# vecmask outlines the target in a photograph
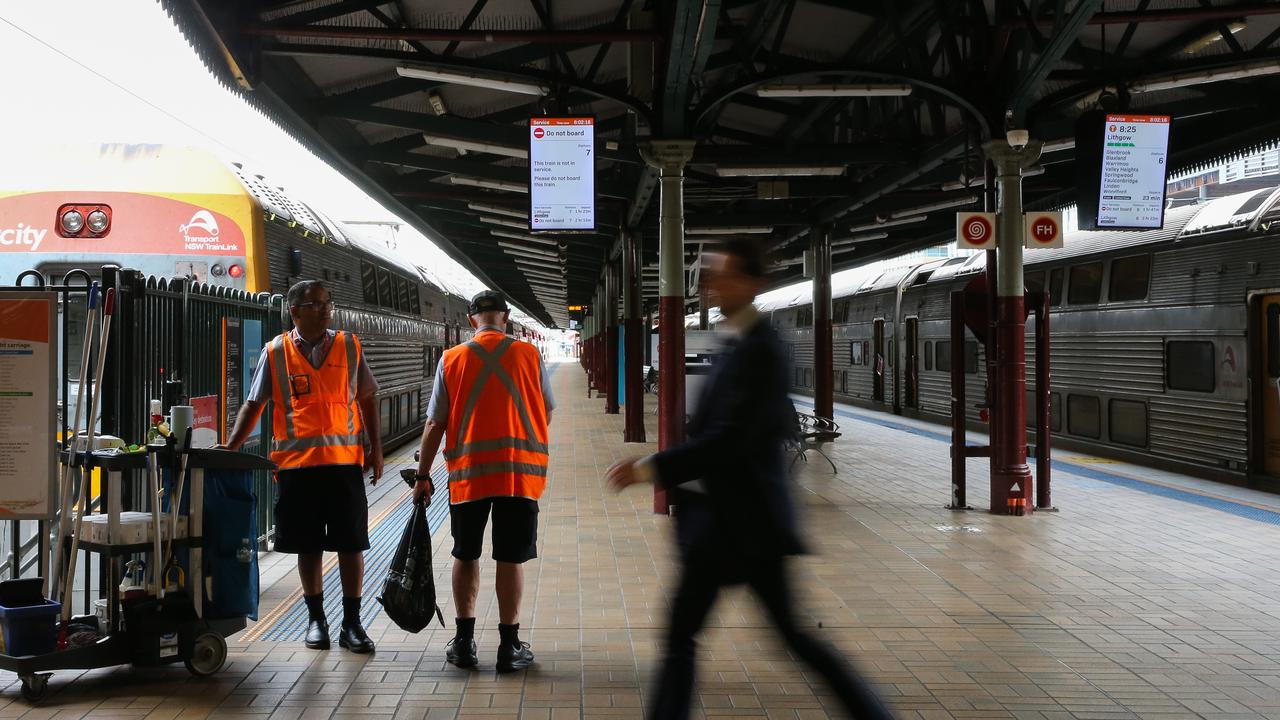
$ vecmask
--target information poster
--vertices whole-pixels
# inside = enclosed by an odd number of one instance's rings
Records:
[[[57,297],[54,293],[14,292],[0,294],[0,442],[0,519],[49,519],[54,511],[56,461],[55,452],[57,337],[56,331]]]
[[[208,395],[190,398],[190,404],[193,408],[192,443],[192,448],[210,448],[217,444],[218,440],[219,421],[218,408],[218,395]]]
[[[247,395],[252,385],[252,376],[258,364],[264,345],[262,326],[262,321],[257,320],[245,319],[242,323],[243,372],[242,377],[242,396]],[[251,440],[260,434],[261,418],[259,422],[253,425],[247,439]],[[234,417],[229,420],[234,426]]]
[[[1170,117],[1149,115],[1107,115],[1103,132],[1103,149],[1097,219],[1097,228],[1118,228],[1151,229],[1163,227]]]
[[[243,339],[241,335],[241,319],[228,317],[223,319],[222,346],[223,350],[222,363],[223,368],[222,407],[222,426],[224,430],[223,440],[229,439],[242,402],[243,372]]]
[[[530,229],[536,231],[573,230],[593,230],[595,226],[595,201],[594,178],[595,172],[594,117],[540,118],[529,120]]]

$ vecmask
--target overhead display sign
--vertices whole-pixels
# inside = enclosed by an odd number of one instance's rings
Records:
[[[1161,228],[1163,224],[1167,177],[1171,117],[1166,115],[1105,114],[1099,111],[1083,114],[1077,124],[1076,145],[1079,198],[1079,225],[1082,230],[1143,230]]]
[[[54,510],[56,459],[56,373],[58,353],[56,330],[57,296],[54,292],[0,292],[0,419],[0,507],[0,520],[51,518]]]
[[[529,120],[530,230],[538,231],[595,230],[595,120],[591,117],[536,117]]]
[[[996,214],[988,212],[958,212],[957,217],[957,247],[967,249],[975,249],[994,250],[996,246],[995,233]]]
[[[1061,212],[1033,212],[1024,214],[1024,245],[1028,248],[1060,248],[1064,246],[1063,237],[1063,218]]]

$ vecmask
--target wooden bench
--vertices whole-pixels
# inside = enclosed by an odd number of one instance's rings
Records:
[[[823,445],[833,442],[841,436],[838,424],[832,419],[804,413],[796,412],[796,434],[789,444],[789,450],[794,453],[791,466],[801,459],[808,461],[807,454],[810,450],[815,451],[823,457],[831,466],[834,473],[838,474],[837,464],[823,451]]]

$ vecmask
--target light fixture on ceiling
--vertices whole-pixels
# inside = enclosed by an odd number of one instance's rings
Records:
[[[468,176],[450,175],[449,179],[452,184],[513,192],[528,193],[528,188],[527,184],[515,182],[477,178]]]
[[[893,83],[826,83],[824,84],[776,84],[759,86],[756,91],[759,97],[789,98],[820,97],[900,97],[912,95],[912,85]]]
[[[524,241],[541,245],[546,245],[558,247],[559,242],[553,239],[534,236],[523,233],[518,233],[505,230],[495,229],[490,229],[490,233],[495,236]]]
[[[1044,142],[1041,149],[1041,154],[1051,153],[1075,149],[1075,139],[1071,137],[1067,137],[1054,140],[1049,140]]]
[[[831,164],[827,165],[766,165],[744,166],[717,166],[715,170],[716,174],[721,177],[821,176],[838,176],[843,175],[846,169],[843,164]]]
[[[920,215],[956,207],[964,207],[975,203],[979,201],[979,196],[975,195],[968,195],[968,196],[898,211],[890,215],[888,219],[893,220]],[[878,227],[884,227],[885,223],[881,223]]]
[[[447,70],[399,66],[395,69],[400,77],[419,79],[531,95],[542,96],[547,94],[549,90],[546,86],[536,83],[495,77],[459,70]]]
[[[704,227],[685,227],[685,233],[692,235],[726,235],[749,234],[767,234],[773,231],[773,226],[706,226]]]
[[[483,223],[502,226],[517,229],[526,229],[527,231],[528,226],[527,222],[522,223],[515,220],[511,220],[486,216],[480,216],[478,219]]]
[[[1212,45],[1224,40],[1224,36],[1219,28],[1224,27],[1232,35],[1239,33],[1247,27],[1246,20],[1238,19],[1213,29],[1188,43],[1181,52],[1188,55],[1193,55]]]
[[[500,155],[517,158],[528,158],[528,153],[526,149],[476,141],[465,140],[457,138],[437,136],[424,133],[423,137],[428,145],[453,148],[462,151],[472,151]]]
[[[877,232],[863,235],[858,235],[846,238],[841,238],[832,242],[833,248],[851,245],[864,242],[889,238],[889,234],[885,232]]]
[[[1182,88],[1203,84],[1265,76],[1280,73],[1280,59],[1273,59],[1230,66],[1212,70],[1166,74],[1135,81],[1128,86],[1130,93],[1141,93]]]
[[[499,241],[497,246],[507,249],[522,251],[527,253],[555,258],[559,257],[558,252],[554,250],[507,242],[503,241]]]
[[[514,208],[498,205],[476,202],[469,202],[467,205],[468,208],[475,211],[526,219],[528,218],[528,212]]]

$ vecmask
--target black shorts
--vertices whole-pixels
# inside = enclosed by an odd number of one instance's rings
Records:
[[[364,551],[370,547],[368,535],[368,507],[362,468],[356,465],[333,465],[277,471],[277,500],[275,506],[276,533],[274,547],[275,551],[298,554],[327,551],[342,552]]]
[[[478,560],[481,554],[485,527],[491,511],[493,518],[491,537],[493,547],[492,558],[498,562],[523,563],[538,556],[536,546],[538,510],[537,502],[528,498],[495,497],[450,505],[451,534],[454,539],[453,557],[463,560]]]

